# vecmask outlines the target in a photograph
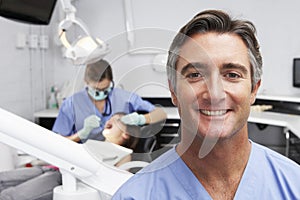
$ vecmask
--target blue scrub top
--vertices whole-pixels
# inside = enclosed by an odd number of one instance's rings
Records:
[[[190,199],[197,200],[212,200],[209,194],[176,152],[174,147],[130,179],[117,191],[111,200],[159,200],[179,199],[186,200]],[[291,160],[267,148],[252,142],[252,145],[250,157],[234,198],[236,200],[276,199],[277,200],[293,200],[300,199],[300,166]]]
[[[101,118],[100,128],[94,128],[89,136],[89,138],[100,140],[104,140],[102,133],[105,124],[111,117],[115,113],[121,112],[126,113],[130,113],[138,111],[143,111],[150,112],[155,109],[155,106],[149,102],[144,100],[136,94],[118,88],[114,88],[109,95],[109,99],[111,103],[111,107],[107,110],[112,109],[110,115],[106,116],[99,112],[93,102],[88,95],[87,91],[88,90],[84,89],[64,100],[60,109],[59,113],[53,126],[52,131],[60,134],[64,136],[68,136],[72,135],[78,131],[83,128],[84,120],[87,117],[94,114]]]

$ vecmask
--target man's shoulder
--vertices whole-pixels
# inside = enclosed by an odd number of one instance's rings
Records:
[[[81,89],[83,90],[80,90],[76,92],[71,95],[64,98],[63,102],[71,102],[77,99],[82,98],[87,96],[87,93],[85,89]]]
[[[136,195],[145,197],[146,196],[152,196],[148,193],[154,192],[164,186],[160,185],[166,182],[163,180],[172,177],[172,169],[176,163],[176,162],[179,157],[174,148],[173,148],[162,155],[155,160],[132,177],[124,184],[121,187],[117,192],[116,196],[130,195],[134,196]]]
[[[271,149],[264,146],[260,145],[256,143],[253,143],[253,148],[257,155],[263,158],[264,162],[272,168],[277,170],[279,171],[288,172],[286,171],[293,172],[299,176],[300,178],[300,165],[296,163],[296,162],[285,156]]]
[[[76,92],[71,96],[66,99],[69,99],[79,98],[86,97],[87,96],[87,92],[86,89],[81,89],[83,90],[80,90]]]
[[[154,177],[159,176],[162,174],[166,173],[166,171],[169,171],[169,167],[177,164],[175,162],[179,157],[175,150],[175,148],[172,148],[163,154],[153,161],[147,166],[145,167],[132,177],[132,179],[151,179],[151,177]]]
[[[175,149],[175,147],[172,148],[161,155],[156,159],[149,165],[140,171],[139,173],[148,172],[158,172],[164,170],[169,167],[173,165],[177,165],[176,164],[175,160],[176,161],[180,158]]]
[[[276,198],[283,199],[300,199],[300,194],[299,190],[298,185],[300,178],[300,165],[293,161],[287,157],[272,150],[264,146],[252,142],[252,150],[249,162],[246,171],[246,175],[244,179],[244,187],[249,187],[256,191],[253,197],[255,199],[259,198],[262,199],[272,199]],[[265,189],[266,186],[273,190]],[[251,186],[251,182],[256,183]]]
[[[113,90],[113,94],[119,94],[130,95],[134,94],[135,96],[135,94],[136,93],[132,92],[119,88],[114,88]]]
[[[81,90],[63,99],[62,104],[61,108],[62,107],[64,109],[68,109],[74,105],[74,103],[79,102],[81,102],[86,99],[87,95],[86,90],[82,89],[84,90]]]

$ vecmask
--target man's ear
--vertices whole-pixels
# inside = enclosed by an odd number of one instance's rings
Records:
[[[256,96],[259,88],[261,84],[261,80],[259,80],[254,86],[251,93],[251,95],[250,99],[251,97],[250,101],[251,105],[253,105],[256,99]]]
[[[170,82],[170,80],[168,80],[169,90],[170,90],[172,103],[176,106],[178,106],[178,102],[175,90],[174,91],[174,87]]]

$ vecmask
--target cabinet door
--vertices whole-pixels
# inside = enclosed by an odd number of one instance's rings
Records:
[[[179,131],[180,121],[179,119],[167,119],[162,129],[158,134],[157,136],[158,144],[159,148],[165,148],[169,149],[179,142],[180,140],[180,135]]]

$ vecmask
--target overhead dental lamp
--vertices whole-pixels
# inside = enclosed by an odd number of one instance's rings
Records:
[[[71,3],[70,0],[61,0],[63,10],[65,14],[65,18],[59,23],[58,32],[60,40],[66,49],[65,56],[73,61],[74,65],[80,65],[92,63],[103,58],[110,51],[107,44],[102,41],[98,38],[92,37],[84,23],[79,19],[75,17],[76,9]],[[72,28],[76,28],[78,27],[84,35],[79,35],[79,37],[75,39],[71,44],[67,37],[68,31]]]
[[[72,0],[60,0],[65,17],[59,24],[58,30],[59,38],[66,49],[64,57],[71,59],[75,65],[82,65],[94,62],[103,58],[109,51],[108,45],[99,39],[92,36],[83,22],[79,19],[75,17],[76,9],[71,3]],[[0,0],[0,16],[17,21],[24,23],[39,25],[49,25],[57,0]],[[67,35],[70,31],[70,33],[72,28],[79,28],[83,34],[78,36],[73,42],[69,42]]]

